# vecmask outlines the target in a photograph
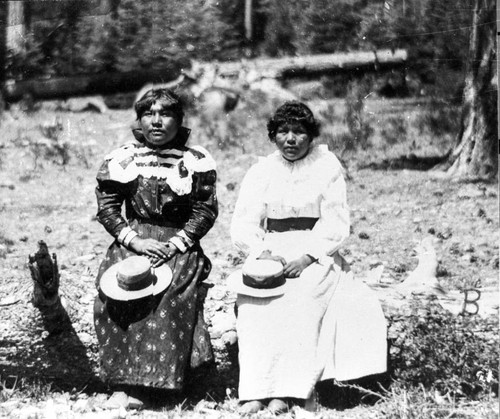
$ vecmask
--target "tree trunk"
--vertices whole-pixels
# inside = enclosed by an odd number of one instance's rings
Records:
[[[252,0],[245,0],[245,36],[247,40],[247,41],[251,43],[253,39],[253,22],[252,15],[253,11],[252,4]]]
[[[7,42],[7,31],[8,9],[9,2],[0,2],[0,87],[3,86],[5,79],[5,75],[7,52],[6,44]],[[5,106],[3,95],[0,88],[0,117],[2,116]]]
[[[475,0],[473,23],[470,37],[469,52],[463,97],[463,104],[461,126],[456,145],[445,163],[440,167],[447,170],[447,173],[454,177],[477,179],[492,179],[497,175],[498,165],[498,144],[497,107],[497,89],[495,64],[496,60],[496,38],[495,34],[496,24],[496,0]]]
[[[25,2],[19,1],[8,2],[8,13],[7,44],[7,48],[15,52],[19,53],[24,50],[26,33],[25,14]]]
[[[7,34],[8,16],[8,12],[9,2],[0,2],[0,86],[3,85],[5,78],[5,70],[7,46]]]

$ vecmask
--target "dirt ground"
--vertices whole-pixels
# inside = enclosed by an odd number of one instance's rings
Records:
[[[65,166],[49,161],[59,156],[41,158],[42,146],[33,145],[43,137],[39,126],[54,119],[54,111],[42,111],[30,116],[13,112],[2,119],[3,135],[0,140],[0,378],[5,389],[36,379],[51,384],[53,391],[98,392],[108,391],[97,379],[97,349],[92,320],[92,304],[96,294],[94,281],[100,261],[112,239],[95,219],[96,207],[94,192],[97,168],[105,154],[129,139],[128,126],[133,116],[130,111],[111,111],[105,114],[85,113],[59,113],[71,158]],[[498,255],[499,231],[498,184],[455,182],[436,173],[408,170],[353,169],[348,184],[348,199],[351,209],[352,233],[341,252],[351,264],[355,274],[361,276],[372,267],[382,263],[384,267],[383,279],[401,281],[418,263],[411,253],[418,241],[429,235],[434,236],[439,260],[439,281],[445,289],[456,290],[465,287],[497,286],[499,259]],[[231,313],[235,297],[224,288],[224,279],[241,261],[229,238],[228,227],[242,177],[257,157],[257,152],[242,153],[240,148],[220,148],[212,151],[218,163],[218,192],[220,203],[220,215],[215,226],[201,243],[214,266],[209,281],[215,285],[209,290],[206,313],[209,324],[222,313]],[[28,254],[36,252],[38,240],[44,240],[57,256],[61,275],[60,293],[72,323],[72,329],[59,336],[51,336],[45,329],[39,313],[29,301],[33,286],[27,266]],[[237,371],[231,345],[225,345],[218,335],[215,340],[219,364],[202,386],[203,376],[197,376],[192,400],[199,402],[200,394],[208,396],[204,399],[219,402],[236,397]],[[254,147],[262,155],[272,150],[262,131],[254,136],[263,145]],[[198,143],[195,134],[190,143]]]

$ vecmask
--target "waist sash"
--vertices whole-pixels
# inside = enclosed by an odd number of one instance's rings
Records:
[[[182,229],[185,223],[183,222],[174,222],[167,219],[159,219],[149,218],[145,219],[137,218],[129,220],[130,225],[145,225],[165,227],[178,229]]]
[[[314,226],[318,220],[318,218],[310,217],[298,217],[294,218],[276,219],[271,218],[267,218],[267,226],[266,230],[269,232],[282,232],[302,230],[311,230]]]

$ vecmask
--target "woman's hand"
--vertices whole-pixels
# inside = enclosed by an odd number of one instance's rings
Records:
[[[284,266],[284,273],[285,277],[291,278],[295,278],[300,276],[304,269],[305,269],[315,261],[315,259],[308,255],[304,255],[299,258],[291,261]]]
[[[267,250],[265,250],[256,258],[258,259],[271,260],[279,262],[284,266],[287,264],[286,260],[281,256],[277,255],[273,255],[271,251]]]
[[[160,266],[163,262],[170,260],[178,251],[177,247],[172,244],[160,242],[154,239],[149,238],[147,239],[143,239],[137,236],[130,241],[129,246],[135,253],[146,256],[150,259],[153,266],[154,267]]]

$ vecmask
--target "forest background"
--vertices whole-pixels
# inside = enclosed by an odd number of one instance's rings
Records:
[[[141,2],[130,0],[46,2],[24,2],[23,18],[27,28],[22,41],[22,48],[9,51],[6,64],[6,78],[17,80],[51,76],[67,76],[84,73],[121,72],[157,69],[176,70],[189,67],[189,60],[223,61],[266,56],[273,57],[366,50],[406,48],[410,54],[411,72],[419,81],[450,89],[450,83],[434,83],[440,79],[465,69],[473,5],[471,0],[459,0],[452,5],[444,0],[337,0],[294,0],[283,2],[272,0],[254,0],[251,15],[251,33],[245,26],[245,0],[181,0]],[[453,82],[452,94],[460,92],[462,73]]]

